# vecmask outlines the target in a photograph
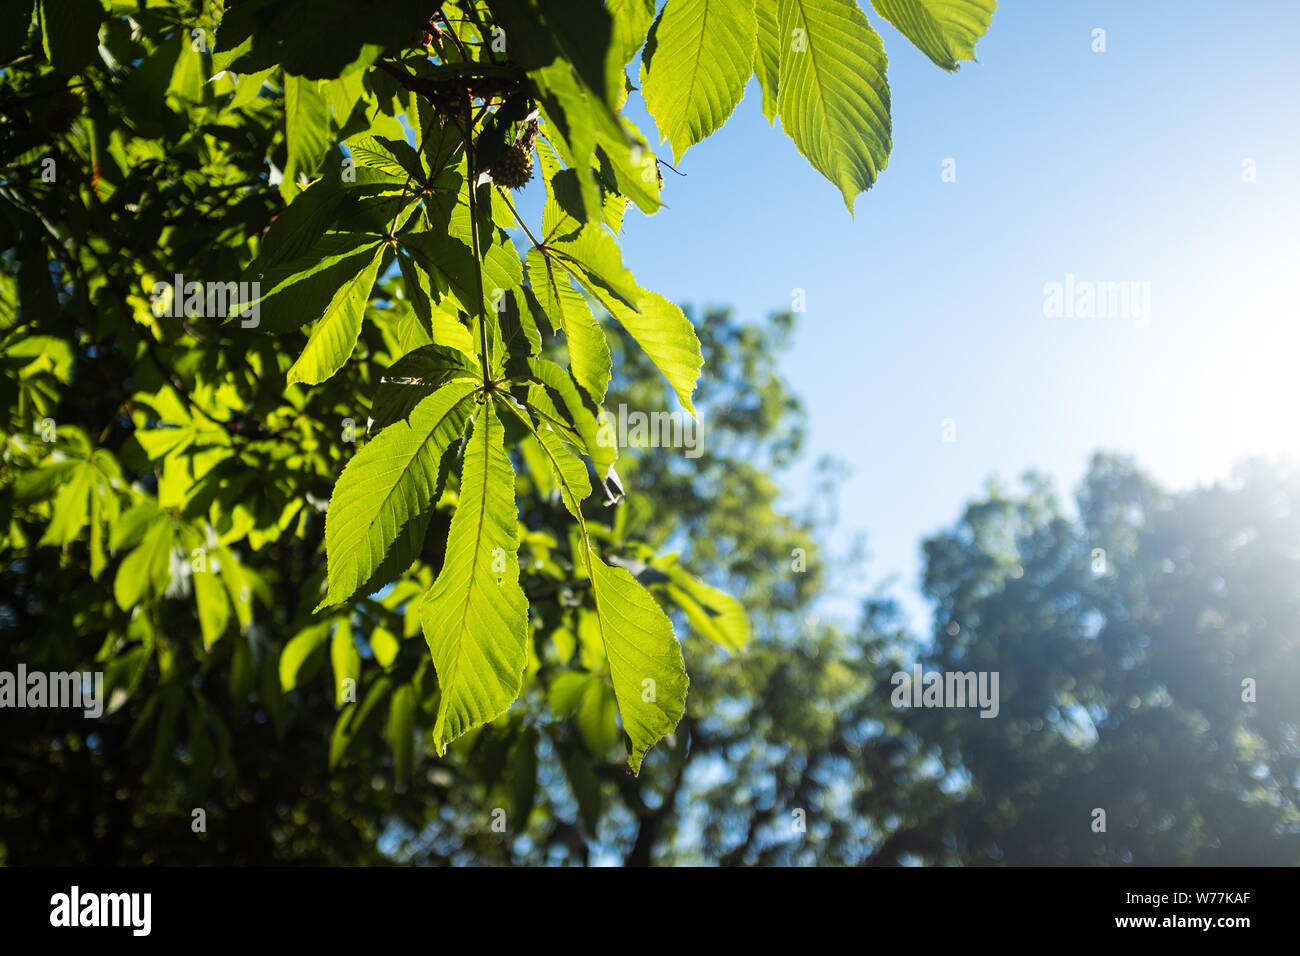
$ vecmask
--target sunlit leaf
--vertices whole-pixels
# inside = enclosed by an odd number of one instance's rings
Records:
[[[641,81],[647,108],[673,149],[675,162],[679,161],[687,148],[712,134],[724,124],[744,94],[745,86],[753,72],[757,30],[753,0],[667,0],[653,28],[643,55]]]
[[[479,382],[455,379],[419,403],[405,420],[397,421],[365,444],[351,459],[336,483],[327,514],[325,538],[328,564],[328,591],[320,606],[336,604],[346,599],[371,577],[407,523],[431,506],[443,452],[463,434],[473,408],[472,396]]]
[[[422,625],[439,678],[440,697],[433,733],[434,748],[442,754],[448,742],[504,713],[519,695],[526,659],[528,605],[520,586],[513,471],[504,449],[502,425],[491,402],[482,407],[467,440],[458,507],[452,520],[443,567],[421,606]]]
[[[890,96],[886,76],[887,62],[881,41],[854,0],[780,0],[780,34],[782,41],[779,76],[778,107],[783,129],[813,166],[839,188],[851,213],[856,195],[870,188],[887,164],[891,145]]]

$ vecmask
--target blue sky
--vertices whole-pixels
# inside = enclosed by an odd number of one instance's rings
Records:
[[[1004,0],[974,62],[951,75],[935,67],[863,3],[888,52],[895,144],[888,168],[849,216],[839,195],[762,116],[756,83],[721,132],[688,150],[663,195],[670,208],[650,218],[629,212],[622,241],[624,259],[643,285],[684,304],[730,306],[748,320],[791,305],[794,288],[807,291],[795,348],[781,366],[790,386],[806,403],[811,427],[806,461],[785,479],[793,508],[813,497],[813,461],[828,453],[846,465],[832,547],[845,549],[854,533],[865,532],[870,556],[866,578],[843,581],[826,612],[849,621],[859,598],[887,577],[917,626],[927,622],[919,591],[919,540],[953,521],[993,475],[1010,482],[1031,467],[1050,474],[1068,497],[1096,449],[1133,453],[1157,479],[1175,488],[1225,477],[1243,456],[1300,453],[1299,314],[1300,92],[1300,2],[1251,2]],[[1044,284],[1077,280],[1150,283],[1150,318],[1045,318]],[[628,114],[653,136],[653,126],[635,93]],[[1106,53],[1092,52],[1094,28],[1106,30]],[[956,441],[942,442],[942,420],[955,420]],[[942,163],[956,160],[956,182],[941,181]],[[1243,161],[1254,160],[1255,182],[1243,182]]]

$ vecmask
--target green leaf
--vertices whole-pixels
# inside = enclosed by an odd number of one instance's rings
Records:
[[[525,435],[517,445],[529,475],[535,485],[538,495],[544,499],[549,499],[556,488],[553,483],[552,472],[536,439],[529,435]]]
[[[598,297],[603,292],[617,296],[630,306],[634,306],[641,292],[633,276],[623,264],[617,242],[611,234],[597,224],[587,224],[576,237],[560,241],[547,242],[547,248],[582,285]]]
[[[407,420],[394,423],[362,447],[347,465],[336,484],[327,513],[325,535],[328,570],[328,591],[320,607],[343,602],[368,580],[412,518],[431,507],[443,452],[464,433],[471,411],[471,398],[480,383],[470,380],[453,380],[417,405]]]
[[[699,342],[692,324],[679,307],[657,293],[643,292],[634,311],[612,297],[606,304],[612,314],[623,326],[667,379],[682,406],[695,417],[692,395],[704,362]]]
[[[195,105],[202,104],[206,93],[205,84],[208,78],[203,53],[192,49],[184,38],[181,42],[180,52],[175,64],[167,90],[168,94],[186,100]]]
[[[439,679],[440,696],[433,734],[434,749],[441,755],[450,741],[506,712],[520,692],[527,658],[528,604],[519,582],[517,514],[514,496],[514,473],[502,443],[504,430],[491,402],[482,407],[467,443],[458,506],[450,526],[444,565],[422,604],[421,621]]]
[[[548,691],[548,703],[557,714],[574,718],[580,733],[593,753],[597,755],[605,755],[619,739],[617,708],[611,685],[597,673],[569,671],[558,676]]]
[[[543,209],[543,232],[544,244],[577,236],[589,218],[594,218],[597,210],[584,207],[578,174],[575,170],[561,168],[557,157],[546,142],[542,141],[538,149],[539,161],[546,184],[547,196]]]
[[[28,379],[43,373],[49,373],[62,382],[67,382],[76,356],[70,341],[49,335],[29,335],[16,339],[11,339],[3,349],[4,361],[21,379]],[[38,259],[38,269],[46,274],[43,278],[48,279],[48,268]],[[24,263],[30,263],[32,259],[24,259]]]
[[[386,237],[395,220],[400,225],[404,223],[403,213],[414,211],[419,199],[419,193],[407,187],[406,180],[385,170],[371,167],[356,167],[352,171],[356,183],[350,183],[343,188],[344,202],[338,213],[335,227],[341,230],[367,232]]]
[[[530,372],[536,383],[529,390],[528,403],[546,422],[563,434],[562,426],[572,432],[572,442],[582,448],[590,458],[601,480],[606,479],[617,458],[617,440],[607,431],[602,431],[599,412],[588,407],[568,373],[559,366],[545,359],[535,359],[529,362]],[[537,395],[538,386],[546,387],[546,395]],[[543,401],[543,399],[558,399],[558,403]]]
[[[239,74],[235,91],[227,105],[227,110],[239,110],[255,99],[261,92],[262,88],[273,72],[273,67],[253,73]]]
[[[395,176],[403,178],[409,177],[421,183],[425,175],[417,153],[409,143],[378,136],[362,136],[350,140],[345,143],[352,155],[356,165],[380,169]]]
[[[336,291],[314,328],[304,349],[287,374],[287,384],[318,384],[329,378],[342,367],[354,350],[360,331],[363,315],[383,257],[383,245],[377,245],[372,252],[370,260],[361,271]]]
[[[365,233],[332,233],[323,237],[304,254],[276,264],[259,273],[257,264],[251,270],[263,290],[257,302],[259,327],[275,333],[296,331],[324,315],[335,301],[340,289],[345,289],[364,273],[368,264],[382,249],[379,236]],[[236,310],[232,307],[227,310],[229,321],[234,321]]]
[[[355,700],[355,690],[359,683],[362,662],[354,640],[352,626],[348,619],[344,618],[339,623],[331,639],[330,646],[330,658],[334,677],[336,700],[336,707],[341,708],[346,703],[349,690]],[[346,682],[352,681],[350,688]]]
[[[13,486],[16,504],[27,504],[46,499],[67,482],[69,474],[82,467],[83,463],[77,460],[65,460],[51,463],[48,459],[39,468],[21,473],[15,481]]]
[[[378,707],[390,694],[392,680],[384,675],[371,684],[361,705],[351,704],[341,712],[332,734],[330,748],[329,767],[332,771],[351,753],[359,741],[365,738],[370,728],[376,725],[381,712]],[[391,744],[397,738],[393,732],[393,714],[390,706],[389,719],[386,734]]]
[[[956,71],[961,60],[975,61],[975,44],[987,31],[996,7],[996,0],[872,0],[872,4],[878,13],[892,24],[923,53],[945,71]]]
[[[472,312],[477,293],[475,261],[470,246],[448,234],[427,231],[401,234],[397,237],[402,248],[408,251],[429,276],[438,279],[440,284],[431,288],[435,301],[440,301],[449,290],[466,312]]]
[[[88,459],[79,463],[59,490],[54,500],[52,518],[39,544],[44,546],[53,544],[65,547],[76,539],[89,520],[89,501],[96,479],[96,470]]]
[[[151,523],[140,544],[123,559],[114,580],[114,595],[119,608],[127,612],[137,607],[147,594],[161,595],[170,583],[170,562],[174,536],[174,526],[170,517],[162,513]]]
[[[556,676],[547,690],[547,705],[558,715],[564,717],[572,716],[576,711],[591,682],[597,676],[588,672],[576,671],[566,671]]]
[[[420,269],[403,251],[397,257],[404,284],[405,291],[413,309],[415,316],[425,333],[434,344],[451,347],[472,356],[476,354],[474,341],[467,327],[454,314],[448,314],[444,307],[434,305],[434,291],[430,283],[428,273]],[[455,304],[449,299],[448,306],[454,310]]]
[[[641,80],[646,107],[674,151],[674,162],[679,162],[686,149],[720,129],[740,101],[754,66],[757,30],[753,0],[668,0],[653,27],[643,53]]]
[[[304,665],[310,657],[325,645],[336,622],[334,618],[310,625],[299,632],[287,642],[280,655],[278,671],[282,693],[287,693],[298,687],[299,677]]]
[[[494,374],[504,373],[514,381],[528,376],[528,361],[541,353],[541,339],[537,321],[538,316],[545,318],[545,313],[531,288],[521,287],[504,294],[496,314],[497,323],[500,333],[501,347],[494,361]]]
[[[110,531],[109,547],[114,551],[135,547],[155,520],[162,514],[155,499],[150,498],[127,510]]]
[[[404,789],[411,776],[415,740],[414,725],[416,698],[414,689],[410,683],[405,683],[398,686],[393,692],[390,704],[389,717],[385,735],[394,754],[394,772],[398,787]]]
[[[671,622],[642,585],[626,569],[607,566],[588,545],[584,557],[592,583],[592,593],[619,712],[631,744],[629,767],[637,774],[646,751],[675,728],[684,711],[688,683],[680,647],[674,636]]]
[[[386,670],[390,668],[396,659],[401,646],[400,639],[386,628],[379,626],[374,626],[369,633],[367,640],[376,661],[380,666]]]
[[[281,194],[289,200],[300,191],[299,173],[313,179],[319,168],[330,143],[330,115],[328,101],[321,91],[319,82],[286,73],[284,78],[286,135],[288,158],[280,186]]]
[[[401,577],[422,553],[432,516],[431,510],[415,515],[401,530],[383,561],[359,589],[364,594],[372,594]],[[445,485],[449,457],[454,458],[455,452],[453,447],[444,454],[440,468],[438,482],[430,500],[437,502]]]
[[[593,94],[596,101],[607,109],[618,105],[616,99],[622,88],[621,44],[616,42],[611,17],[601,0],[566,0],[558,3],[545,0],[494,0],[492,10],[498,22],[505,30],[512,59],[530,72],[554,63],[572,71]]]
[[[234,609],[241,629],[247,628],[252,623],[252,592],[253,582],[248,572],[239,562],[232,551],[223,546],[216,549],[216,556],[222,581],[226,589],[230,602]]]
[[[193,578],[196,606],[205,648],[210,648],[223,634],[229,619],[230,606],[226,592],[216,574],[210,570],[205,572],[195,572]]]
[[[645,42],[648,31],[655,17],[656,0],[606,0],[606,8],[612,18],[614,35],[622,51],[622,63],[628,63]]]
[[[468,379],[480,374],[479,366],[466,354],[458,350],[436,345],[427,345],[406,354],[385,372],[376,390],[371,410],[372,430],[379,431],[396,421],[405,418],[424,399],[455,378]]]
[[[158,427],[137,430],[135,435],[145,453],[151,461],[159,462],[195,446],[229,445],[230,434],[207,418],[192,416],[171,387],[165,387],[153,395],[138,395],[136,402],[153,408],[158,420]]]
[[[544,426],[538,429],[515,409],[510,406],[523,421],[539,444],[560,490],[562,499],[567,510],[581,521],[581,503],[590,495],[591,489],[587,468],[581,459],[569,449],[555,433]]]
[[[436,113],[418,133],[424,137],[418,148],[427,170],[426,183],[441,179],[445,170],[449,175],[443,181],[449,184],[454,182],[458,185],[452,192],[458,192],[462,177],[452,169],[463,157],[464,145],[455,122],[442,113]]]
[[[603,647],[623,728],[630,742],[629,768],[638,774],[646,750],[673,730],[684,712],[688,684],[681,649],[674,636],[671,623],[646,589],[624,568],[607,566],[593,549],[581,510],[581,502],[591,493],[585,466],[551,430],[536,429],[521,411],[507,404],[539,441],[552,466],[566,506],[579,525],[581,554],[576,556],[590,578],[597,630]]]
[[[96,480],[92,485],[90,496],[90,538],[89,542],[90,560],[90,572],[93,580],[98,580],[107,565],[107,556],[105,552],[105,522],[115,523],[120,512],[120,503],[109,482],[105,480]],[[101,449],[96,451],[93,460],[101,458],[112,460],[107,451]]]
[[[698,580],[675,563],[664,571],[670,579],[667,588],[668,597],[686,613],[689,624],[701,635],[733,652],[742,651],[751,638],[751,625],[742,605],[733,597]]]
[[[490,340],[489,354],[493,356],[494,367],[499,370],[508,356],[503,355],[502,328],[502,313],[513,307],[515,324],[521,318],[517,301],[513,300],[512,295],[521,295],[523,286],[523,267],[516,250],[508,238],[497,237],[495,242],[483,250],[482,269],[483,295],[482,314],[487,323]]]
[[[598,131],[598,156],[608,168],[617,192],[606,196],[604,210],[607,222],[617,216],[620,222],[625,208],[624,197],[631,199],[644,214],[651,215],[664,207],[659,197],[660,189],[656,158],[648,143],[632,123],[623,117],[625,136],[620,138],[611,137],[604,129]],[[611,228],[618,232],[619,223],[610,222]]]
[[[757,2],[756,7],[757,29],[757,50],[755,60],[755,75],[759,81],[762,94],[762,110],[770,125],[774,125],[778,112],[779,75],[782,46],[782,37],[780,30],[778,5],[770,2]]]
[[[890,98],[886,75],[887,60],[880,39],[853,0],[780,0],[780,31],[782,43],[779,78],[778,107],[784,130],[811,164],[839,188],[851,213],[856,195],[870,188],[880,171],[886,167],[891,146]]]
[[[299,193],[289,205],[274,218],[263,240],[258,260],[261,267],[269,268],[306,256],[333,222],[336,211],[344,200],[344,192],[337,177],[328,176],[321,178]],[[252,78],[246,76],[240,80],[241,86]]]
[[[529,282],[553,328],[564,333],[570,367],[576,380],[598,402],[603,400],[612,374],[612,363],[607,339],[584,297],[573,287],[568,270],[534,246],[526,253],[526,265]]]
[[[230,607],[226,590],[222,583],[212,554],[207,552],[205,537],[201,531],[192,527],[183,527],[181,535],[191,567],[191,577],[200,627],[205,649],[213,646],[222,636],[228,623]],[[193,557],[195,549],[202,549],[202,557],[196,562]]]
[[[598,126],[617,136],[621,134],[617,116],[586,93],[567,64],[555,63],[532,75],[539,91],[539,107],[546,126],[546,137],[567,166],[575,171],[586,218],[593,218],[600,212],[600,202],[595,178],[590,172],[595,154]]]

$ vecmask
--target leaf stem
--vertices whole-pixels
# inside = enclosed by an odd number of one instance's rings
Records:
[[[499,186],[497,188],[499,192],[516,221],[536,248],[540,249],[544,249],[543,244],[536,239],[531,232],[510,201],[504,189]]]
[[[467,89],[465,99],[465,145],[469,202],[470,228],[475,269],[477,299],[475,306],[480,327],[480,341],[484,394],[490,394],[492,390],[490,377],[489,348],[484,304],[482,262],[478,226],[477,185],[475,181],[475,159],[473,139],[473,105],[472,96]]]

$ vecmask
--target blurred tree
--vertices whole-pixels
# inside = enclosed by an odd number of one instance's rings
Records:
[[[974,709],[913,709],[900,712],[910,747],[935,758],[933,773],[951,792],[951,798],[918,815],[902,800],[897,811],[909,821],[872,853],[872,862],[1183,865],[1300,864],[1300,693],[1300,648],[1296,624],[1300,603],[1300,477],[1293,469],[1251,463],[1231,483],[1175,494],[1160,490],[1127,459],[1098,455],[1078,495],[1077,519],[1066,516],[1043,477],[1031,476],[1019,498],[997,490],[970,505],[955,528],[926,542],[926,590],[937,604],[933,640],[914,654],[926,671],[998,671],[1001,703],[997,719],[982,719]],[[900,655],[878,673],[878,682],[911,661]],[[1093,830],[1094,809],[1106,811],[1106,832]]]

